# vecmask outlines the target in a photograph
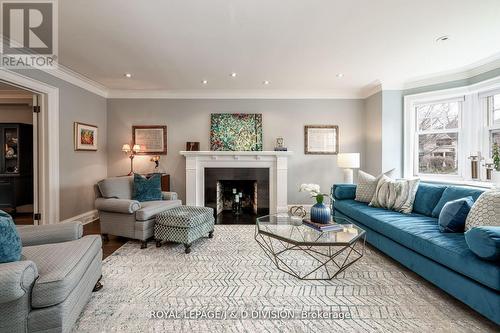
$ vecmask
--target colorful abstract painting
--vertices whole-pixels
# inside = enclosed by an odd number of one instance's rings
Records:
[[[211,114],[210,143],[210,149],[213,151],[262,151],[262,114],[253,114],[226,113],[222,114]]]

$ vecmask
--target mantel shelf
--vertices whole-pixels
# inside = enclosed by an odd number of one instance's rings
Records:
[[[288,156],[294,153],[291,151],[180,151],[179,153],[184,156]]]

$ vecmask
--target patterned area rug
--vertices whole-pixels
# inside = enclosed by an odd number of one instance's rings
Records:
[[[302,281],[276,269],[254,239],[254,226],[236,225],[217,225],[213,239],[203,239],[193,244],[191,255],[184,254],[182,245],[167,244],[157,249],[152,242],[146,250],[140,250],[138,242],[128,242],[103,262],[103,290],[94,294],[75,327],[74,332],[309,332],[488,332],[496,330],[494,324],[377,251],[367,247],[365,256],[331,281]]]

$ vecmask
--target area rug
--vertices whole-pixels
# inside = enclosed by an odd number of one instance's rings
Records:
[[[193,244],[191,254],[185,255],[183,245],[169,244],[156,248],[152,243],[147,249],[141,250],[138,242],[129,242],[103,261],[103,289],[94,294],[74,328],[76,332],[369,332],[494,332],[494,324],[379,252],[368,246],[362,258],[331,281],[302,281],[278,270],[254,240],[254,225],[217,225],[213,239],[203,239]]]

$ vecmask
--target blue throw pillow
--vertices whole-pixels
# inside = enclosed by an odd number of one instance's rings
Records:
[[[432,212],[432,217],[439,217],[441,211],[445,204],[450,201],[459,199],[464,198],[469,196],[473,198],[474,203],[484,191],[483,189],[472,188],[459,186],[448,186],[444,191],[439,201]]]
[[[441,197],[443,193],[447,186],[442,185],[438,185],[426,183],[420,183],[415,198],[413,208],[413,212],[416,213],[428,216],[431,216],[434,209]]]
[[[161,181],[161,174],[155,174],[148,179],[138,174],[134,174],[134,178],[133,199],[141,202],[158,200],[162,200]]]
[[[500,261],[500,226],[483,226],[481,227],[475,227],[467,231],[465,235],[466,242],[470,250],[478,256],[483,259],[494,261]]]
[[[18,233],[11,216],[8,214],[0,210],[0,263],[6,263],[10,262],[19,261],[21,257],[22,247],[21,241]]]
[[[439,215],[439,219],[438,221],[440,232],[462,233],[464,232],[465,224],[468,215],[474,203],[473,198],[470,196],[465,198],[455,200],[447,202],[442,209]]]

